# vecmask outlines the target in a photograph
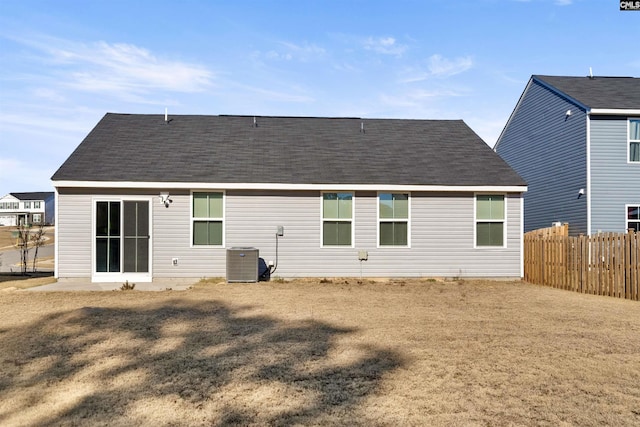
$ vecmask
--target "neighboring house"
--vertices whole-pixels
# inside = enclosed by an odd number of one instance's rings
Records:
[[[522,196],[527,184],[462,121],[331,118],[220,116],[179,116],[107,114],[102,119],[52,177],[57,196],[56,276],[60,278],[90,278],[94,281],[148,281],[153,278],[200,277],[225,277],[227,248],[258,247],[260,258],[277,263],[277,277],[421,277],[522,277]]]
[[[9,193],[0,199],[0,225],[4,226],[31,225],[49,225],[54,223],[55,219],[55,201],[54,192],[27,192],[25,193]]]
[[[640,78],[622,77],[574,77],[533,75],[529,81],[495,146],[496,152],[510,164],[527,182],[529,190],[525,197],[525,231],[551,226],[555,222],[568,223],[572,235],[602,232],[623,232],[630,228],[640,230]]]

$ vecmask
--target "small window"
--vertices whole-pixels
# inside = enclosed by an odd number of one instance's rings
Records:
[[[28,202],[24,202],[24,209],[31,209],[31,202],[30,202],[26,201]]]
[[[223,246],[224,201],[222,192],[199,192],[192,195],[192,245],[217,246]]]
[[[476,247],[504,247],[505,205],[504,195],[478,195],[476,199]]]
[[[37,224],[41,223],[41,214],[33,214],[32,221],[32,222]]]
[[[33,208],[36,209],[40,209],[41,205],[41,202],[37,201],[34,201],[33,204]]]
[[[640,119],[629,119],[629,162],[640,162]]]
[[[379,196],[378,210],[379,222],[379,246],[398,246],[405,247],[409,246],[409,194],[405,193],[381,193]]]
[[[353,215],[353,193],[323,193],[322,198],[322,246],[352,246],[352,241],[353,229],[352,225]]]
[[[627,230],[632,229],[636,232],[640,232],[640,205],[636,206],[627,206],[627,215],[626,228]]]

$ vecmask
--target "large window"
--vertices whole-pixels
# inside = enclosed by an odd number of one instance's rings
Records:
[[[409,246],[409,194],[405,193],[381,193],[379,196],[378,208],[379,224],[379,246]]]
[[[223,246],[224,199],[222,192],[194,192],[192,196],[192,236],[192,241],[193,245]]]
[[[640,162],[640,119],[629,119],[629,162]]]
[[[322,246],[352,246],[352,241],[353,229],[352,225],[353,215],[353,193],[323,193],[322,202]]]
[[[627,216],[626,229],[632,229],[636,232],[640,232],[640,205],[638,206],[627,206]]]
[[[477,195],[476,200],[476,246],[481,247],[504,247],[505,209],[505,201],[503,195]]]

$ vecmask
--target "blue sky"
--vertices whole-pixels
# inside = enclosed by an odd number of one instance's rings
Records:
[[[586,76],[591,66],[595,75],[640,76],[640,51],[635,40],[640,26],[640,12],[621,12],[617,0],[556,0],[276,1],[134,1],[2,0],[0,12],[0,196],[10,192],[52,190],[50,177],[106,112],[132,113],[185,114],[224,114],[429,119],[462,119],[492,147],[532,74]]]

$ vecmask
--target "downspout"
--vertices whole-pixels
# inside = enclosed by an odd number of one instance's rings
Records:
[[[57,280],[59,277],[59,221],[59,199],[58,188],[54,187],[55,191],[54,196],[55,200],[54,209],[55,210],[54,217],[54,234],[55,238],[54,249],[54,276]]]
[[[586,115],[586,173],[586,198],[587,220],[587,235],[591,236],[592,232],[591,213],[591,143],[590,120],[590,110],[586,110]]]
[[[520,239],[520,278],[524,280],[524,194],[520,192],[520,229],[519,233]]]

